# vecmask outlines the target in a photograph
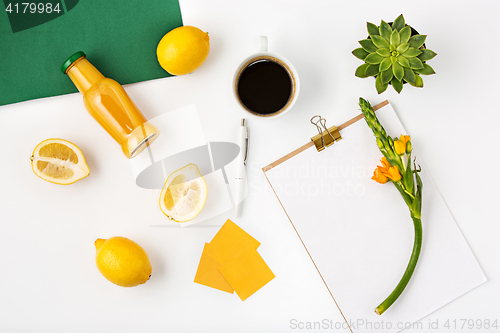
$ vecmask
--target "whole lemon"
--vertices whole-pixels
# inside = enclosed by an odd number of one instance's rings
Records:
[[[162,68],[172,75],[182,75],[191,73],[203,64],[207,57],[210,49],[210,39],[208,34],[197,28],[192,26],[182,26],[168,32],[160,41],[157,48],[157,55],[158,61]]]
[[[135,242],[124,237],[117,236],[106,239],[98,239],[94,242],[96,249],[96,264],[100,272],[106,279],[115,284],[124,287],[133,287],[145,283],[151,277],[152,268],[147,254],[141,246]]]

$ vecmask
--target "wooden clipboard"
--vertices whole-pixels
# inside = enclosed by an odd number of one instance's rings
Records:
[[[279,159],[263,168],[264,173],[296,155],[299,154],[305,150],[315,146],[315,142],[314,137],[307,143]],[[355,123],[360,120],[364,118],[363,114],[359,114],[359,115],[351,119],[336,127],[338,131],[340,131]],[[386,100],[373,107],[373,110],[376,111],[385,106],[389,104],[388,100]],[[324,131],[321,136],[327,139],[328,134]],[[332,131],[329,127],[328,132]],[[328,147],[323,147],[326,148]]]
[[[418,266],[407,288],[391,309],[381,316],[376,315],[373,310],[394,288],[405,269],[413,243],[413,227],[406,205],[395,188],[389,184],[381,185],[370,179],[382,155],[378,149],[375,138],[360,114],[337,127],[333,126],[322,132],[319,138],[326,148],[318,144],[318,134],[311,141],[263,168],[264,174],[285,213],[342,316],[352,332],[380,332],[384,321],[384,332],[396,332],[404,328],[397,326],[402,322],[412,323],[419,320],[486,281],[485,276],[421,160],[416,161],[422,166],[421,176],[424,184],[422,220],[424,227],[424,243]],[[396,136],[406,133],[394,110],[387,100],[373,107],[389,135]],[[372,327],[352,325],[361,321],[371,323]]]

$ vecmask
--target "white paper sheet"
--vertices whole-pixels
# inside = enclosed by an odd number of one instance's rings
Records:
[[[382,155],[378,149],[373,134],[363,119],[341,131],[342,140],[319,153],[312,147],[267,171],[266,175],[294,227],[350,326],[353,332],[398,332],[486,281],[485,276],[421,160],[417,157],[417,164],[422,165],[423,195],[422,222],[423,226],[423,244],[419,261],[412,278],[400,298],[380,317],[373,311],[392,291],[405,271],[412,250],[414,235],[413,224],[407,207],[396,188],[390,183],[382,185],[370,179]],[[376,112],[380,121],[392,137],[406,133],[390,104]],[[415,148],[419,143],[413,142]]]

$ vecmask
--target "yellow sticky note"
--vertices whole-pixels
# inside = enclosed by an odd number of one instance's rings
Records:
[[[221,264],[223,264],[229,261],[239,253],[248,247],[250,247],[255,250],[260,246],[260,243],[229,219],[228,219],[206,248],[207,254]]]
[[[231,286],[221,273],[219,270],[220,264],[208,255],[206,250],[209,243],[205,243],[204,249],[201,257],[197,272],[195,277],[194,282],[220,290],[231,293],[235,292]]]
[[[259,254],[253,247],[248,247],[226,263],[219,267],[220,272],[234,289],[239,297],[243,301],[254,293],[274,278],[275,276]]]

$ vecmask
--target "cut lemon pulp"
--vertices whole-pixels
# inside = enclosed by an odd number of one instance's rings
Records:
[[[163,213],[170,219],[180,223],[186,222],[195,218],[203,210],[207,197],[207,185],[198,168],[195,164],[188,164],[188,165],[174,172],[167,178],[160,195],[160,207]]]
[[[35,174],[45,180],[54,183],[64,185],[68,185],[88,176],[90,172],[84,158],[83,154],[79,148],[71,142],[61,139],[47,139],[38,144],[35,149],[31,158],[32,168]]]

